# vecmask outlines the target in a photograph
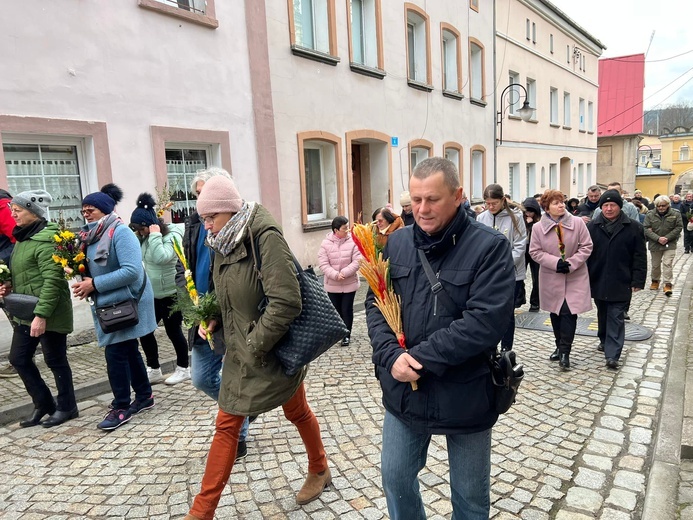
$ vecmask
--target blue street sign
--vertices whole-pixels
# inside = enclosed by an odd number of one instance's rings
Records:
[[[399,140],[398,137],[393,137],[395,136],[391,137],[391,144],[393,147],[397,147],[398,145]]]

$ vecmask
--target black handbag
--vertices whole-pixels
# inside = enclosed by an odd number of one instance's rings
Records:
[[[138,293],[136,298],[129,298],[123,301],[101,307],[97,306],[95,310],[100,327],[105,334],[109,334],[121,330],[135,326],[139,323],[138,308],[138,304],[145,289],[148,276],[144,273],[143,283]]]
[[[499,414],[506,413],[515,401],[521,383],[524,377],[523,365],[516,363],[516,352],[510,351],[499,353],[494,348],[494,354],[488,359],[494,386],[494,409]],[[435,275],[423,251],[419,249],[418,255],[433,292],[453,316],[460,316],[460,309],[449,296],[440,282]]]
[[[2,298],[3,301],[2,306],[11,316],[23,321],[31,321],[34,317],[34,311],[39,299],[38,297],[31,295],[16,293],[9,293]]]
[[[312,269],[302,269],[296,258],[292,255],[300,287],[302,302],[301,314],[292,321],[287,332],[277,343],[272,351],[284,368],[284,372],[289,376],[296,374],[306,365],[314,360],[325,352],[336,343],[349,335],[349,331]],[[256,273],[261,284],[262,278],[260,270],[260,262],[261,258],[251,230],[250,232],[251,248]],[[258,308],[263,313],[267,303],[266,297]]]

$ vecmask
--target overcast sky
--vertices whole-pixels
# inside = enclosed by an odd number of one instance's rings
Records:
[[[660,107],[677,102],[688,101],[693,104],[693,6],[693,0],[548,0],[607,47],[601,57],[614,57],[647,52],[645,71],[645,83],[644,104],[646,110]],[[650,46],[650,39],[654,30],[654,37]]]

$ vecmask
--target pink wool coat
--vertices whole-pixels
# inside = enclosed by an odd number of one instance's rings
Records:
[[[357,272],[359,267],[360,253],[350,234],[345,238],[341,239],[331,231],[323,241],[318,256],[318,264],[324,275],[324,286],[327,293],[346,293],[355,292],[360,284]],[[345,276],[343,280],[338,279],[340,272]]]
[[[565,299],[572,314],[578,314],[592,310],[589,276],[586,262],[592,251],[593,246],[591,237],[582,219],[566,213],[562,220],[566,259],[571,265],[569,274],[556,273],[557,262],[561,259],[558,243],[558,236],[555,230],[557,225],[546,213],[533,228],[529,252],[530,256],[540,265],[539,278],[540,309],[558,314]]]

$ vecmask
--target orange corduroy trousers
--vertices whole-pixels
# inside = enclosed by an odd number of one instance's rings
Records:
[[[201,490],[195,498],[189,514],[204,520],[213,520],[216,508],[230,476],[235,460],[241,426],[245,417],[231,414],[219,410],[216,421],[216,430],[208,456],[205,472],[201,484]],[[327,460],[320,432],[319,424],[307,402],[304,383],[302,383],[289,401],[282,405],[285,417],[297,427],[307,452],[309,464],[308,471],[312,473],[319,473],[327,469]]]

